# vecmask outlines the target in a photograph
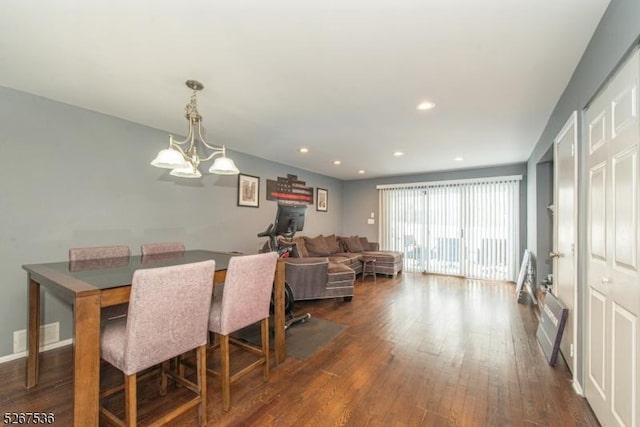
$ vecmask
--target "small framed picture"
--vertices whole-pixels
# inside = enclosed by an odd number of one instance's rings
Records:
[[[326,212],[327,212],[328,208],[328,191],[327,189],[317,188],[316,199],[317,200],[316,209],[317,211]]]
[[[259,190],[260,178],[255,176],[240,174],[238,176],[238,199],[237,206],[253,207],[258,208],[259,206]]]

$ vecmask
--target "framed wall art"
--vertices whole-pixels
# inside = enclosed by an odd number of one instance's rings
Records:
[[[316,200],[317,202],[316,206],[316,210],[322,212],[327,212],[328,210],[328,190],[326,189],[321,188],[317,188]]]
[[[259,208],[259,190],[260,178],[255,176],[240,174],[238,176],[238,197],[237,206],[252,207]]]
[[[287,204],[314,204],[314,188],[307,185],[305,181],[300,181],[296,175],[288,174],[286,177],[277,177],[277,180],[266,179],[266,200],[275,201]]]

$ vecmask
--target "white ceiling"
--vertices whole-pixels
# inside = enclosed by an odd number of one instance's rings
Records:
[[[182,135],[187,127],[182,111],[191,93],[183,81],[196,78],[206,85],[198,99],[208,142],[344,180],[503,164],[527,160],[610,0],[227,0],[223,1],[127,0],[5,0],[0,3],[0,86],[6,86]],[[438,104],[428,113],[414,109],[425,98]],[[305,156],[296,151],[303,145],[311,150]],[[406,151],[406,156],[392,157],[394,151]],[[158,150],[168,142],[160,140]]]

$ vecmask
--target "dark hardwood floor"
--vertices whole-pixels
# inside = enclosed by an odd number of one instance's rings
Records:
[[[569,371],[561,360],[556,368],[549,367],[535,337],[537,318],[531,306],[516,303],[512,284],[405,273],[395,278],[369,277],[363,282],[357,281],[356,294],[351,303],[328,300],[298,303],[297,311],[310,311],[312,315],[348,325],[342,334],[306,361],[289,358],[273,371],[270,382],[264,383],[259,369],[232,386],[232,408],[227,414],[222,411],[219,387],[215,379],[209,377],[209,425],[356,426],[598,426],[597,422],[585,400],[572,391]],[[72,423],[72,350],[68,347],[45,353],[42,357],[39,385],[31,390],[24,389],[25,359],[0,365],[0,412],[44,411],[55,413],[57,424],[66,426]],[[156,414],[188,396],[185,389],[170,388],[167,398],[159,398],[157,379],[152,378],[139,384],[139,410],[142,422],[152,419]],[[105,365],[102,370],[105,384],[121,381],[120,373]],[[197,410],[193,411],[173,423],[182,426],[197,426]],[[115,395],[108,403],[113,410],[122,412],[123,398]],[[234,363],[245,356],[236,353],[231,356]]]

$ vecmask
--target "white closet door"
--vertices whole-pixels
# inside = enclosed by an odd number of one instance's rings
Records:
[[[636,51],[586,111],[586,140],[588,181],[587,258],[586,369],[585,394],[603,426],[639,426],[639,396],[638,392],[640,368],[638,349],[640,341],[638,318],[640,314],[640,284],[638,248],[640,244],[638,214],[640,209],[639,166],[640,123],[638,119],[638,85],[640,69],[640,54]]]
[[[569,312],[561,343],[561,351],[574,376],[576,375],[576,360],[574,356],[575,332],[577,286],[576,279],[576,240],[577,218],[576,214],[577,196],[576,192],[577,182],[577,113],[574,112],[554,141],[554,228],[552,257],[553,261],[553,293],[565,304]]]

